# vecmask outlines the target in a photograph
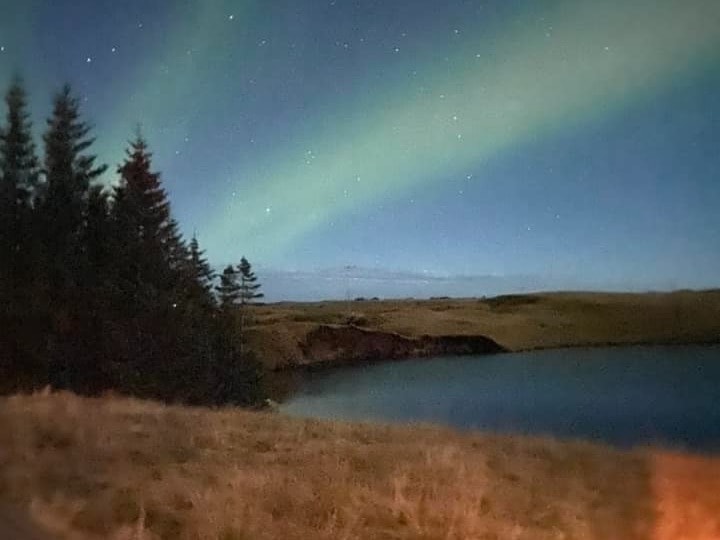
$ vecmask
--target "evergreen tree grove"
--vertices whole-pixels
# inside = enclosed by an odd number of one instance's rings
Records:
[[[113,188],[104,188],[98,181],[107,168],[96,165],[89,125],[80,118],[79,103],[67,85],[56,95],[44,138],[44,167],[40,173],[22,84],[15,80],[6,95],[7,115],[0,129],[0,392],[12,392],[50,385],[84,393],[96,393],[110,388],[142,397],[203,404],[232,403],[250,405],[262,399],[260,364],[250,350],[244,350],[237,304],[258,297],[250,268],[245,274],[230,265],[215,288],[215,275],[195,235],[188,244],[183,238],[144,138],[140,134],[130,143],[125,160],[117,169],[119,179]]]

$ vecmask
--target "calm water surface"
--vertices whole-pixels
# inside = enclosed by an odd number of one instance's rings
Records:
[[[648,442],[705,450],[720,450],[720,346],[690,346],[572,349],[458,358],[441,358],[393,362],[303,374],[294,391],[280,406],[286,414],[334,419],[432,422],[459,427],[515,433],[546,434],[596,439],[623,446]]]

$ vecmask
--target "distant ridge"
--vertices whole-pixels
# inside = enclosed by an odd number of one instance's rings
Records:
[[[671,282],[603,281],[584,280],[567,276],[520,275],[457,275],[355,266],[350,265],[312,270],[284,270],[258,267],[257,272],[268,302],[289,301],[348,300],[360,297],[369,298],[412,298],[425,299],[433,297],[477,297],[516,293],[562,291],[634,292],[667,291],[682,289],[710,289],[710,284],[691,284]]]

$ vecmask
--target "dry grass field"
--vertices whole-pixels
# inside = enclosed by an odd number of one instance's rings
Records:
[[[90,399],[64,393],[0,399],[0,538],[13,521],[16,532],[32,524],[49,534],[13,538],[148,540],[165,539],[261,540],[352,539],[452,539],[707,540],[720,538],[720,461],[709,457],[670,454],[648,448],[627,452],[587,443],[454,432],[440,427],[349,424],[292,419],[279,414],[177,407],[116,397]]]
[[[650,343],[703,343],[720,341],[720,290],[707,291],[683,291],[671,293],[617,294],[609,293],[551,293],[503,296],[485,299],[402,300],[301,303],[281,303],[255,307],[255,325],[250,334],[253,344],[268,367],[274,368],[313,361],[303,357],[300,345],[310,331],[323,324],[352,324],[374,330],[394,332],[410,337],[424,335],[484,335],[512,351],[542,348]]]

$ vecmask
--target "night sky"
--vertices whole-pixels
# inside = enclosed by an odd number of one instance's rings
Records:
[[[542,276],[558,287],[672,288],[720,285],[720,3],[716,0],[611,0],[607,1],[411,0],[0,0],[0,83],[4,86],[20,71],[29,89],[36,132],[44,125],[53,91],[68,80],[82,98],[84,115],[94,124],[98,155],[111,166],[104,180],[109,184],[137,123],[141,123],[183,231],[197,234],[214,265],[237,262],[243,253],[265,271],[303,272],[352,266],[391,276],[401,272],[431,276]]]

